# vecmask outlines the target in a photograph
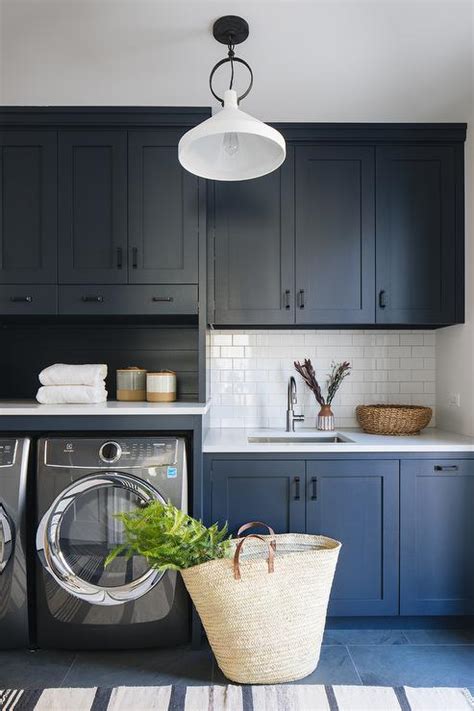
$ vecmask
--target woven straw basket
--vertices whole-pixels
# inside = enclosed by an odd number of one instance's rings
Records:
[[[410,435],[417,434],[429,424],[432,416],[432,409],[428,407],[407,405],[386,405],[379,404],[375,405],[361,405],[356,408],[356,413],[358,421],[363,431],[371,434],[394,435]]]
[[[196,607],[220,669],[232,681],[249,684],[269,684],[287,682],[305,677],[315,669],[319,659],[329,597],[341,543],[323,536],[296,534],[275,535],[270,528],[271,534],[267,536],[250,535],[233,541],[235,557],[215,560],[181,571],[182,577]],[[266,526],[255,521],[242,527],[237,534],[255,525]]]

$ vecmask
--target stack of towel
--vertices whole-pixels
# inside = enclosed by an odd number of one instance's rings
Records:
[[[107,398],[107,392],[105,388],[105,378],[107,374],[107,364],[88,364],[78,365],[56,364],[46,368],[39,373],[39,380],[42,385],[37,392],[36,399],[43,404],[89,404],[105,402]]]

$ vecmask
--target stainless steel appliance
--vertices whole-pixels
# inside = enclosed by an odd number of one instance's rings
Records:
[[[26,485],[30,440],[26,438],[0,438],[0,649],[9,649],[19,647],[27,647],[29,643],[28,623],[27,580],[25,546],[26,535],[25,528]]]
[[[189,603],[181,578],[173,571],[164,573],[150,568],[143,557],[135,556],[129,559],[120,554],[108,568],[104,564],[108,553],[123,541],[123,527],[116,515],[154,501],[169,501],[187,511],[187,475],[185,439],[175,437],[120,437],[114,438],[51,437],[39,440],[37,482],[38,522],[36,545],[40,563],[37,567],[36,617],[38,646],[77,649],[131,648],[169,646],[187,641],[189,637]]]

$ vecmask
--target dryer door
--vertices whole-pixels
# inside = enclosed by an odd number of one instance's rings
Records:
[[[110,551],[123,542],[123,528],[117,514],[133,510],[154,501],[165,502],[159,492],[148,482],[129,474],[111,471],[89,475],[74,482],[59,495],[43,517],[37,530],[36,545],[41,562],[61,587],[75,597],[97,605],[117,605],[139,598],[156,585],[163,576],[163,572],[150,568],[143,557],[118,555],[105,569],[105,561]]]
[[[1,503],[0,506],[0,574],[2,574],[6,567],[11,557],[13,549],[13,525],[5,509]]]

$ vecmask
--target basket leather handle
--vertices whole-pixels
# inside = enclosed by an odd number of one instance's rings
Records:
[[[253,521],[242,525],[238,530],[237,537],[239,537],[245,531],[255,527],[260,526],[268,529],[270,535],[275,536],[275,532],[272,527],[265,523],[258,521]]]
[[[240,566],[240,556],[241,550],[246,541],[251,538],[256,538],[268,545],[268,573],[274,573],[274,561],[275,553],[274,548],[268,540],[257,534],[248,534],[248,535],[240,539],[236,547],[233,562],[234,579],[239,580],[241,579]]]

